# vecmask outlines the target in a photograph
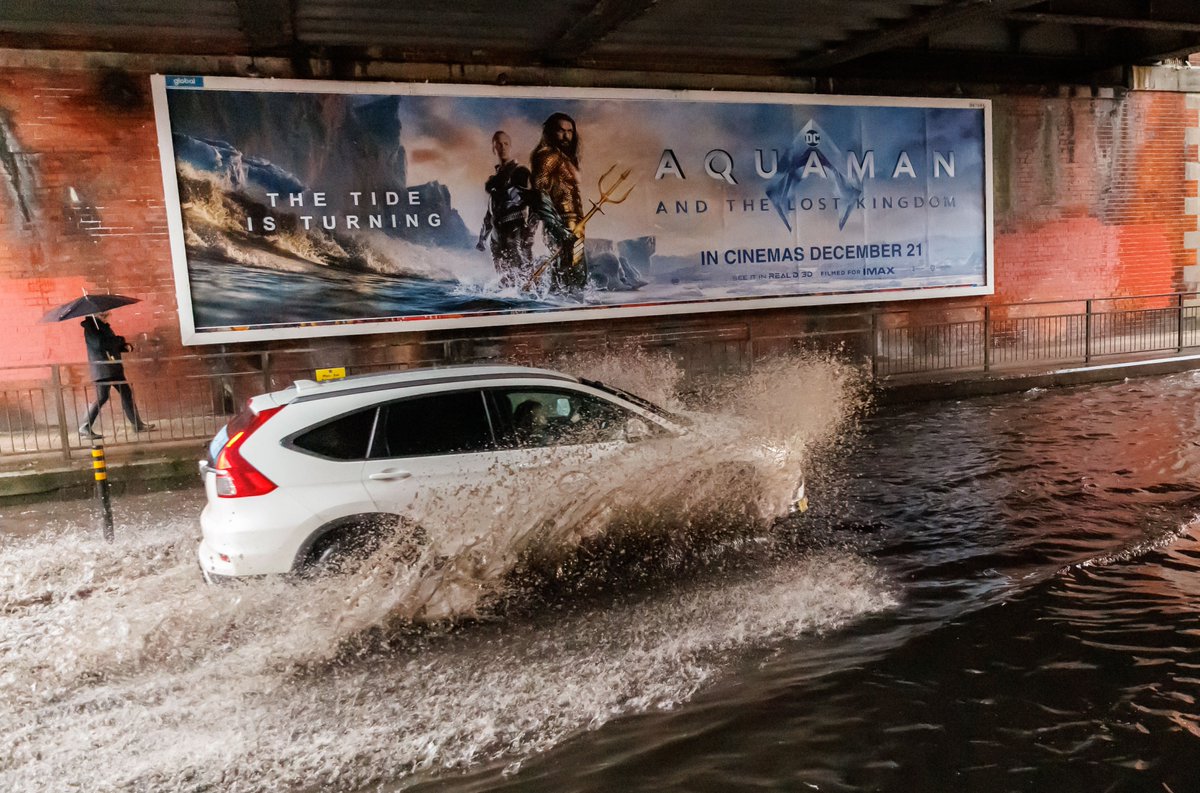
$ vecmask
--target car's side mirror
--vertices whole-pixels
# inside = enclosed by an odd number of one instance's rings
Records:
[[[643,419],[635,417],[628,419],[625,425],[624,432],[625,441],[631,443],[640,441],[650,437],[651,433],[649,428]]]

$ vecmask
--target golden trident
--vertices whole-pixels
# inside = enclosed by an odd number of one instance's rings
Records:
[[[632,169],[626,169],[606,186],[605,182],[618,166],[614,164],[598,179],[598,187],[600,195],[599,201],[591,201],[592,206],[582,218],[576,222],[573,232],[573,238],[560,245],[543,260],[534,271],[524,285],[523,291],[531,291],[532,285],[538,280],[549,264],[560,256],[567,244],[573,245],[583,238],[586,224],[596,213],[605,214],[602,208],[604,204],[620,204],[626,200],[637,183],[630,184],[624,193],[618,197],[614,195],[617,190],[630,176]]]

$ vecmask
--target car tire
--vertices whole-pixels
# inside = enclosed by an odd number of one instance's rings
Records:
[[[311,549],[308,561],[305,566],[307,572],[319,575],[345,572],[348,565],[369,555],[371,549],[357,536],[351,532],[339,530],[330,532],[319,539]]]
[[[361,516],[324,530],[310,548],[302,570],[309,574],[340,574],[348,571],[357,563],[374,554],[387,543],[390,557],[400,564],[411,566],[418,562],[427,544],[427,535],[421,527],[400,516],[382,514]]]

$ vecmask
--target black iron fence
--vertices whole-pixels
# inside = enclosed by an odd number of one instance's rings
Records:
[[[1134,297],[979,306],[940,310],[940,318],[928,310],[878,313],[873,315],[872,371],[880,377],[958,370],[1051,367],[1059,364],[1090,363],[1098,359],[1176,352],[1200,345],[1200,293],[1189,292]]]
[[[251,395],[285,387],[323,367],[345,366],[349,374],[500,359],[552,365],[556,356],[637,348],[669,352],[689,378],[747,370],[764,354],[802,347],[832,349],[869,367],[873,377],[883,380],[912,375],[1025,368],[1050,370],[1059,366],[1148,355],[1169,356],[1200,345],[1200,294],[1191,292],[1126,298],[877,311],[818,310],[767,321],[717,321],[699,325],[670,320],[639,330],[609,330],[592,323],[550,333],[534,330],[367,344],[359,340],[324,341],[321,345],[126,360],[126,369],[140,413],[156,427],[140,434],[122,415],[119,396],[114,392],[94,426],[108,446],[134,445],[149,448],[161,443],[202,442],[212,436]],[[0,367],[0,461],[11,467],[30,455],[79,456],[92,442],[79,430],[96,395],[84,362],[18,369]]]

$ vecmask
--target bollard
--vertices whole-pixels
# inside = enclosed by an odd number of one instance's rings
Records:
[[[104,539],[109,542],[114,541],[113,519],[104,450],[103,444],[98,440],[93,440],[91,454],[92,452],[94,474],[96,489],[96,496],[100,500],[102,509],[102,527]]]

